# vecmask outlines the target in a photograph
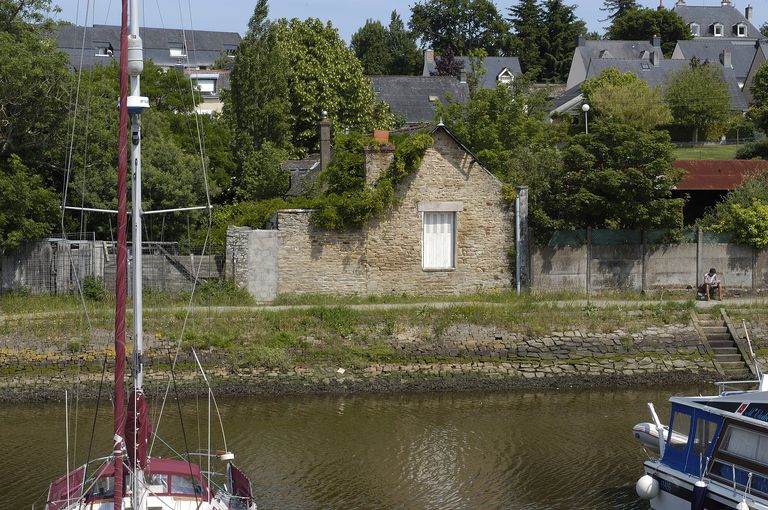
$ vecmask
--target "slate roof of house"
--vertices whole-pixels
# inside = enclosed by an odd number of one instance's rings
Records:
[[[281,167],[290,173],[290,183],[288,191],[286,193],[287,196],[300,196],[310,188],[320,173],[320,154],[311,154],[300,160],[288,160],[282,163]]]
[[[485,71],[483,83],[481,84],[482,88],[493,89],[497,88],[499,75],[506,69],[516,77],[522,73],[521,67],[518,57],[486,57],[482,60]],[[422,76],[432,76],[436,69],[436,62],[425,59]],[[464,70],[469,73],[472,69],[471,61],[469,57],[463,56],[455,56],[454,60],[462,62]]]
[[[438,101],[447,102],[449,99],[454,102],[465,103],[469,97],[469,89],[467,83],[463,83],[451,76],[369,76],[372,87],[377,100],[382,100],[388,103],[392,111],[406,116],[406,124],[428,123],[434,120]]]
[[[702,61],[708,60],[713,63],[722,63],[723,50],[731,52],[731,59],[736,77],[741,83],[746,78],[752,65],[758,47],[754,41],[741,41],[704,38],[678,41],[673,55],[673,59],[680,57],[686,60],[696,57]]]
[[[216,59],[224,53],[234,51],[240,43],[241,37],[235,32],[225,32],[153,28],[148,27],[139,29],[144,47],[144,60],[150,60],[161,67],[171,67],[179,65],[194,67],[210,67]],[[95,25],[85,29],[85,51],[83,55],[83,68],[89,68],[100,65],[107,65],[114,59],[119,59],[120,47],[120,26]],[[58,47],[69,55],[71,64],[76,68],[80,65],[84,26],[62,25],[52,35],[57,41]],[[186,45],[188,58],[172,57],[170,53],[171,48],[182,49]],[[96,56],[111,43],[113,52],[112,56]]]
[[[585,40],[582,45],[576,47],[576,53],[587,66],[591,60],[600,59],[648,59],[650,52],[656,50],[660,51],[660,47],[656,47],[649,41],[604,40]]]
[[[768,161],[764,160],[678,160],[673,162],[673,166],[685,170],[685,175],[675,189],[682,191],[728,191],[740,185],[746,178],[755,173],[768,170]]]
[[[605,69],[611,67],[616,68],[622,72],[632,71],[651,87],[660,86],[664,89],[669,76],[686,68],[690,63],[685,60],[660,60],[656,67],[648,62],[633,60],[617,60],[607,61],[598,59],[591,62],[587,75],[587,79],[597,77]],[[728,88],[731,100],[731,110],[741,112],[747,111],[747,104],[739,86],[733,69],[725,68],[721,65],[717,65]]]
[[[761,37],[759,29],[746,19],[743,13],[731,5],[705,6],[682,5],[678,4],[673,7],[673,11],[683,18],[687,24],[695,23],[699,24],[701,31],[701,37],[714,37],[709,27],[715,23],[721,23],[724,27],[724,34],[723,38],[727,38],[731,37],[744,40],[744,37],[737,38],[733,31],[733,26],[739,23],[744,23],[747,27],[746,38],[756,39]]]

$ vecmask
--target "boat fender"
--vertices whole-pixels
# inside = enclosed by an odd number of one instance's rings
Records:
[[[699,480],[694,484],[693,495],[691,502],[691,510],[704,510],[704,506],[707,492],[708,491],[707,484],[703,480]]]
[[[750,510],[748,505],[745,500],[743,500],[737,505],[736,510]]]
[[[651,476],[646,474],[639,479],[636,484],[636,492],[641,499],[650,500],[659,495],[659,482]]]

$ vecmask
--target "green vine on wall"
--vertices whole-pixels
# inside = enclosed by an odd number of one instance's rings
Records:
[[[421,132],[408,137],[397,140],[395,152],[391,165],[381,174],[374,188],[367,187],[365,183],[365,166],[364,157],[356,158],[351,154],[340,153],[339,149],[353,150],[362,155],[362,145],[358,146],[361,141],[358,137],[353,143],[337,143],[337,152],[322,181],[328,183],[329,192],[318,197],[315,207],[319,210],[311,217],[311,224],[320,228],[339,231],[362,227],[369,219],[397,204],[394,191],[397,185],[419,168],[425,152],[433,143],[432,137],[427,133]],[[342,181],[346,181],[354,185],[343,191],[337,184]],[[350,175],[358,176],[358,179],[344,179]],[[369,139],[366,145],[371,146],[376,143]]]

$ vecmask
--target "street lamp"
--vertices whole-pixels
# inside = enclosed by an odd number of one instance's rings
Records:
[[[585,119],[585,134],[588,134],[588,112],[590,108],[589,104],[585,103],[584,103],[581,108],[584,113]]]

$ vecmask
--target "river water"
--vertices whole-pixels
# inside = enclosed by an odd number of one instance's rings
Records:
[[[634,423],[650,420],[645,402],[654,401],[662,420],[667,420],[670,394],[712,393],[713,386],[677,388],[420,394],[393,395],[299,396],[219,400],[228,449],[236,453],[236,463],[251,476],[259,509],[647,509],[649,505],[637,501],[634,488],[645,454],[629,432]],[[27,508],[44,503],[48,481],[66,472],[64,404],[10,405],[0,403],[0,437],[4,451],[0,458],[0,508]],[[166,407],[157,433],[170,436],[193,450],[206,441],[206,424],[193,417],[190,408],[205,416],[206,401],[187,400],[180,414],[175,401]],[[70,409],[70,447],[86,453],[94,412],[93,403]],[[97,419],[94,455],[108,452],[111,421],[103,406]],[[213,446],[222,448],[221,434],[213,434]],[[159,415],[156,403],[152,415]]]

